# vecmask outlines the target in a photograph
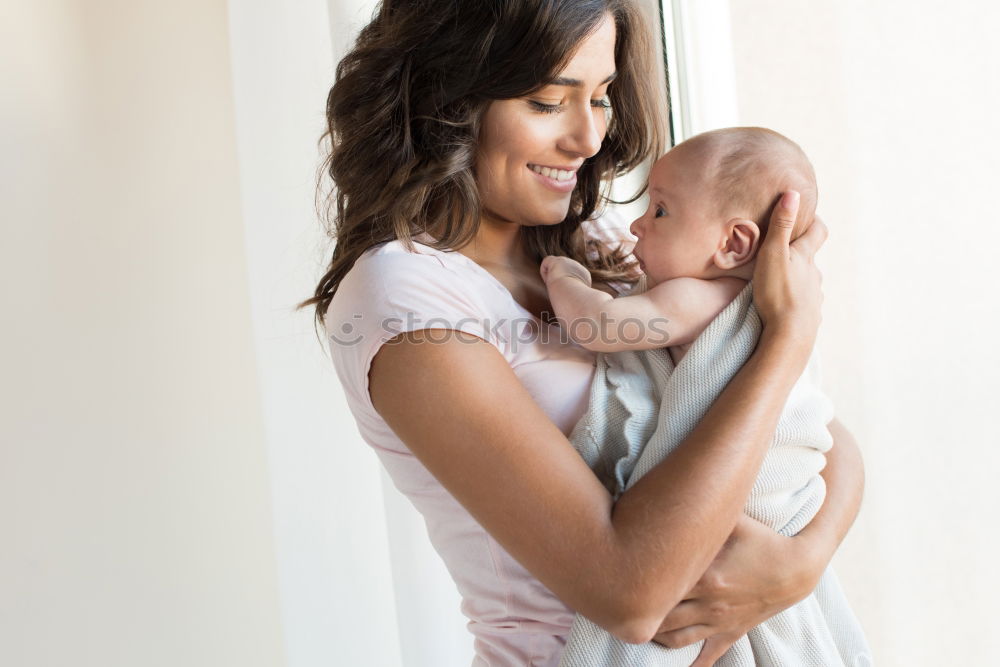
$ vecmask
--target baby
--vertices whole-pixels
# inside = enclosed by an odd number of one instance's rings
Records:
[[[565,256],[547,256],[540,268],[557,320],[567,327],[568,335],[584,348],[600,352],[649,349],[668,346],[675,364],[709,323],[738,295],[753,274],[755,256],[766,231],[772,210],[782,192],[795,189],[802,196],[792,238],[799,236],[812,222],[818,195],[813,167],[799,146],[779,133],[762,128],[729,128],[702,133],[676,146],[656,162],[649,173],[649,206],[647,212],[631,224],[631,232],[639,238],[632,251],[645,275],[646,289],[641,294],[616,298],[591,286],[590,274],[581,264]]]
[[[800,147],[780,134],[763,128],[730,128],[700,134],[676,146],[654,164],[649,177],[649,208],[630,228],[638,239],[633,251],[646,278],[634,295],[616,297],[592,287],[589,271],[567,257],[547,256],[540,267],[556,317],[571,339],[590,350],[612,354],[599,355],[588,410],[569,437],[573,445],[615,498],[678,446],[752,352],[761,328],[748,286],[772,210],[784,191],[796,190],[802,198],[791,238],[799,236],[813,222],[817,196],[814,171]],[[793,388],[745,508],[746,514],[784,535],[795,535],[810,522],[826,496],[821,474],[832,439],[826,427],[833,415],[832,406],[815,385],[803,379]],[[870,649],[830,569],[811,596],[748,632],[715,664],[730,667],[757,665],[871,665]],[[562,664],[566,667],[619,664],[688,667],[698,655],[699,645],[670,650],[655,644],[625,645],[580,615],[575,617]],[[595,661],[594,656],[608,656],[607,662]]]

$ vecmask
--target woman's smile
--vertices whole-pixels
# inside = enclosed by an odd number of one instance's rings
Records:
[[[560,193],[571,193],[577,184],[576,170],[580,167],[552,167],[529,164],[528,167],[543,186]]]
[[[588,159],[600,151],[607,129],[606,100],[609,88],[616,75],[615,45],[617,27],[609,15],[585,38],[573,56],[556,77],[530,96],[493,100],[483,114],[475,165],[475,175],[485,215],[497,220],[523,225],[554,225],[566,220],[572,194],[579,184],[578,172]]]

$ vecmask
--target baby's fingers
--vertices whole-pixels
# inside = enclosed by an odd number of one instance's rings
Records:
[[[551,269],[552,265],[555,260],[555,256],[551,255],[544,257],[540,265],[540,273],[543,279],[546,280]]]
[[[717,635],[707,638],[696,661],[690,667],[711,667],[729,650],[739,637],[734,638],[728,635]]]

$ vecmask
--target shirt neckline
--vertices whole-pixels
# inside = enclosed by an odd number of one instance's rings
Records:
[[[430,245],[425,241],[435,242],[436,240],[426,232],[423,232],[413,237],[414,241],[426,246],[431,250],[438,253],[448,255],[453,255],[472,267],[476,271],[484,275],[497,288],[503,292],[510,301],[519,309],[541,324],[548,324],[532,313],[517,301],[513,296],[509,289],[502,283],[491,273],[473,260],[457,250],[451,249],[446,251],[437,249]]]

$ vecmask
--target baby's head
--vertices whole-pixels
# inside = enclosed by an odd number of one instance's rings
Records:
[[[751,277],[757,251],[766,232],[772,211],[783,192],[796,189],[802,197],[792,237],[797,238],[813,221],[817,197],[815,174],[809,161],[799,146],[779,133],[764,128],[743,127],[716,130],[697,135],[677,145],[654,164],[649,177],[649,208],[630,228],[638,238],[634,251],[651,286],[676,277],[714,278],[724,276]]]

